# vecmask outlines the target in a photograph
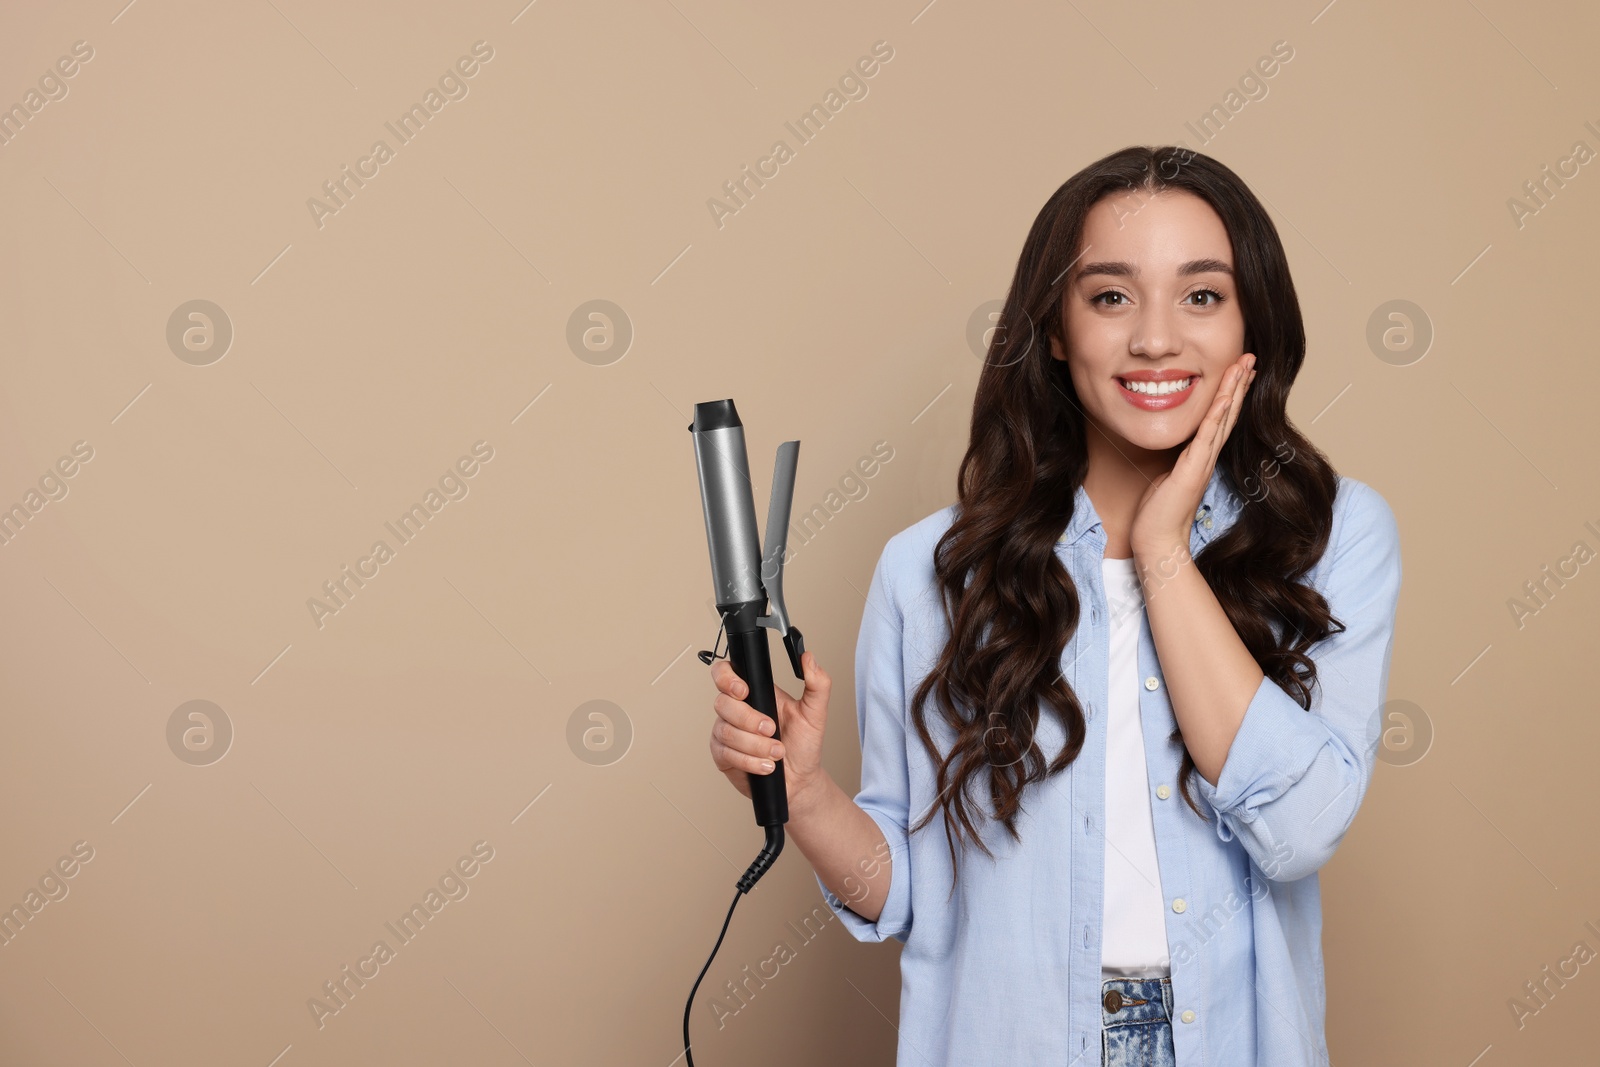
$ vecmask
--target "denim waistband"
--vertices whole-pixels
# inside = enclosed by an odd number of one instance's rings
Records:
[[[1152,978],[1110,978],[1102,981],[1102,1025],[1107,1028],[1120,1025],[1170,1020],[1173,1003],[1173,996],[1170,977]]]

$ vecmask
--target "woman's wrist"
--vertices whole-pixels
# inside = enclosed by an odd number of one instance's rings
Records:
[[[1184,538],[1172,536],[1163,538],[1142,541],[1131,541],[1130,545],[1135,562],[1143,566],[1171,566],[1185,560],[1189,554],[1189,545]]]
[[[838,792],[840,788],[825,769],[819,769],[818,774],[809,781],[802,784],[790,794],[788,806],[791,821],[807,820],[811,815],[825,807],[831,793]]]
[[[1134,569],[1146,602],[1169,582],[1177,578],[1192,559],[1188,546],[1174,541],[1161,545],[1133,546]]]

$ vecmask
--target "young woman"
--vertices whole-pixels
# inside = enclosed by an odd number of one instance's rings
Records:
[[[808,651],[801,698],[778,691],[780,743],[725,659],[716,662],[711,757],[739,790],[785,759],[791,838],[813,864],[825,900],[859,941],[902,941],[899,1064],[1064,1064],[1297,1067],[1328,1062],[1318,875],[1353,821],[1375,765],[1401,576],[1398,529],[1387,502],[1366,484],[1340,475],[1286,417],[1287,395],[1305,357],[1305,332],[1283,249],[1267,213],[1239,178],[1216,160],[1184,149],[1131,147],[1096,162],[1060,186],[1033,222],[977,386],[968,449],[958,475],[958,501],[889,538],[870,583],[854,666],[862,783],[853,801],[820,764],[831,680]]]

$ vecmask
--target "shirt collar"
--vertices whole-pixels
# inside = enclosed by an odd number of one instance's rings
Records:
[[[1231,482],[1221,467],[1215,467],[1193,520],[1191,531],[1203,545],[1223,533],[1237,516],[1241,501],[1231,486]],[[1103,525],[1084,487],[1080,484],[1076,491],[1073,515],[1058,543],[1068,546],[1076,545],[1083,537],[1092,531],[1098,531],[1102,542],[1104,538]]]

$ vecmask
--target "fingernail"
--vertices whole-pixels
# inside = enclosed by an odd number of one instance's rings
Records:
[[[782,747],[780,743],[775,743],[771,746],[769,754],[775,759],[782,759]]]
[[[764,717],[759,724],[760,731],[764,734],[770,736],[775,732],[775,725],[771,720]]]
[[[763,772],[771,772],[774,768],[774,764],[769,760],[762,760],[760,765]]]

